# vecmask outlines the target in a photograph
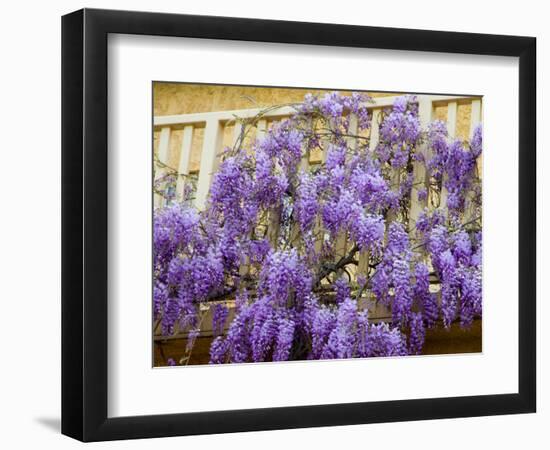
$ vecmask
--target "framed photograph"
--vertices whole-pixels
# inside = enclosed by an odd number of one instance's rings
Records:
[[[536,292],[536,171],[535,38],[246,19],[84,9],[62,17],[62,259],[62,433],[83,441],[93,441],[536,412],[535,316]]]

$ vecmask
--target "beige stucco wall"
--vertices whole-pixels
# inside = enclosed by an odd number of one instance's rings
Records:
[[[272,105],[302,101],[306,93],[323,94],[331,90],[322,90],[287,88],[275,88],[215,85],[206,85],[179,83],[165,83],[155,82],[153,88],[154,115],[186,114],[196,112],[204,112],[263,107]],[[396,95],[391,93],[368,92],[374,97]],[[344,93],[347,91],[339,91]]]
[[[284,88],[274,88],[237,86],[155,82],[153,86],[153,111],[155,116],[242,109],[268,106],[302,101],[306,93],[323,94],[331,90]],[[458,104],[456,136],[466,140],[470,125],[471,108],[469,104]],[[183,130],[173,130],[170,141],[170,157],[168,163],[173,169],[178,167],[179,156],[183,135]],[[190,170],[195,171],[199,169],[201,146],[204,129],[196,128],[193,134],[193,141],[190,165]],[[447,116],[447,106],[435,107],[435,118],[445,120]],[[229,145],[232,134],[232,127],[227,125],[224,135],[224,144]],[[396,93],[368,92],[373,97],[396,95]],[[155,131],[154,140],[154,149],[157,149],[159,133]],[[345,94],[347,91],[339,91]]]

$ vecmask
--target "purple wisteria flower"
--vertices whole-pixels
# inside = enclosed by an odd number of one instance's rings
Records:
[[[398,97],[395,101],[392,108],[385,117],[380,126],[380,142],[378,146],[378,152],[380,152],[383,160],[388,160],[388,156],[392,167],[396,169],[403,168],[415,151],[421,136],[421,130],[417,107],[415,107],[416,101],[415,97]]]

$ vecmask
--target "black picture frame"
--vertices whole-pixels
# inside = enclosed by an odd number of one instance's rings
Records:
[[[83,441],[92,441],[342,425],[536,412],[536,404],[536,39],[531,37],[462,33],[235,18],[84,9],[62,17],[62,433]],[[515,56],[519,58],[519,292],[519,380],[518,393],[447,398],[439,398],[208,412],[109,418],[107,414],[108,385],[107,294],[108,215],[107,150],[107,38],[109,33],[248,41],[489,55]]]

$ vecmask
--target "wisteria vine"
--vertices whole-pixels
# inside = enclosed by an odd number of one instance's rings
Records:
[[[195,340],[207,315],[212,321],[211,363],[231,363],[408,355],[422,353],[426,330],[440,323],[448,329],[454,321],[467,328],[482,312],[481,273],[481,185],[476,161],[482,152],[482,129],[476,126],[470,140],[449,139],[444,122],[435,121],[422,128],[415,96],[400,97],[380,115],[378,143],[371,146],[370,133],[373,118],[367,106],[371,100],[366,94],[341,95],[335,92],[321,96],[307,95],[289,118],[274,124],[264,136],[245,146],[246,135],[257,126],[257,119],[244,122],[241,135],[234,146],[225,149],[211,185],[207,207],[199,212],[189,199],[189,188],[183,201],[174,201],[167,192],[167,205],[154,211],[154,327],[163,335],[187,333],[187,347],[179,363],[188,364]],[[384,305],[392,315],[389,321],[370,320],[369,315],[377,305]],[[412,215],[413,200],[422,206],[422,212]],[[314,164],[309,162],[313,153],[323,156]]]

